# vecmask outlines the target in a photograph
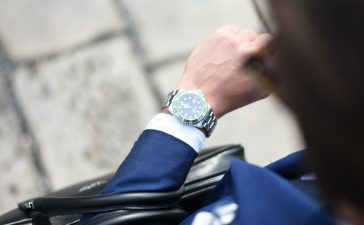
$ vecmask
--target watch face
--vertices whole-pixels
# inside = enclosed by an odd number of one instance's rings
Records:
[[[200,122],[205,116],[208,111],[208,105],[202,94],[198,91],[186,91],[179,94],[178,94],[172,104],[172,110],[175,116],[181,121],[186,124],[193,125],[194,125]]]

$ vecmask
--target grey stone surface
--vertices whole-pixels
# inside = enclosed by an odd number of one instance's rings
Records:
[[[137,62],[130,50],[129,41],[124,38],[118,38],[54,60],[42,63],[37,67],[30,70],[26,68],[19,69],[16,74],[16,90],[38,140],[54,187],[58,188],[108,172],[115,171],[148,121],[157,111],[156,105]]]
[[[38,189],[37,178],[31,159],[30,153],[26,146],[19,126],[19,122],[17,118],[9,98],[7,87],[5,83],[0,71],[0,175],[1,179],[0,186],[0,214],[13,208],[17,208],[17,203],[27,198],[29,198],[39,194]]]
[[[49,54],[63,50],[88,41],[104,33],[111,32],[119,29],[123,25],[119,22],[117,14],[113,7],[111,0],[46,0],[2,0],[0,3],[0,37],[8,51],[12,56],[18,59],[22,59]]]
[[[166,96],[168,93],[176,88],[178,83],[181,79],[183,74],[185,63],[185,61],[178,61],[161,68],[154,73],[153,75],[153,79],[155,83],[156,83],[162,95],[162,96]]]
[[[142,42],[149,55],[151,61],[156,61],[167,58],[176,54],[182,54],[190,51],[200,43],[207,35],[223,25],[230,24],[238,24],[244,27],[249,28],[256,29],[260,28],[260,24],[255,14],[250,0],[186,0],[182,1],[160,0],[118,0],[127,6],[134,21]]]
[[[303,142],[295,120],[287,109],[282,106],[275,96],[270,97],[242,108],[227,115],[218,122],[218,126],[212,137],[206,142],[206,146],[213,146],[219,144],[240,143],[245,147],[247,160],[252,163],[263,166],[281,158],[292,152],[303,149]]]
[[[303,148],[302,138],[301,137],[294,119],[290,113],[278,100],[274,95],[268,98],[260,101],[233,112],[220,119],[216,128],[213,134],[206,142],[205,147],[235,143],[241,143],[246,149],[246,156],[249,161],[261,165],[265,165],[286,155],[292,152]],[[165,95],[175,88],[182,75],[184,66],[184,62],[177,62],[159,70],[154,75],[155,83],[157,83],[163,95]]]
[[[150,90],[141,68],[142,55],[135,56],[131,49],[144,51],[133,45],[133,35],[111,39],[117,33],[127,26],[135,30],[150,62],[160,62],[151,66],[162,65],[171,58],[179,58],[192,50],[210,33],[220,26],[227,24],[238,24],[244,27],[261,30],[261,26],[250,0],[190,0],[180,1],[158,0],[0,0],[0,43],[15,61],[34,60],[38,62],[32,66],[20,64],[14,75],[16,93],[36,139],[39,143],[42,157],[54,188],[58,189],[76,182],[114,171],[129,151],[134,141],[154,114],[159,111],[159,104],[155,100]],[[248,160],[256,164],[264,165],[290,152],[301,148],[302,144],[295,122],[290,113],[280,105],[275,96],[264,100],[234,112],[219,121],[219,125],[211,138],[207,141],[206,146],[211,146],[230,143],[241,143],[246,147]],[[0,213],[15,206],[16,202],[40,194],[40,180],[33,166],[28,138],[21,133],[19,120],[12,107],[11,99],[7,94],[6,87],[0,73],[0,178]],[[179,61],[158,69],[152,77],[160,90],[164,95],[175,87],[183,72],[183,62]],[[117,7],[115,1],[120,3],[129,14]],[[128,15],[135,24],[129,24]],[[259,4],[264,4],[264,0],[258,0]]]

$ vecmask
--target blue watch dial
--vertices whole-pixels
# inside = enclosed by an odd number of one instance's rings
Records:
[[[175,99],[172,103],[172,112],[182,123],[190,125],[195,125],[202,121],[206,115],[209,109],[209,107],[204,97],[203,96],[202,92],[198,91],[183,91],[177,95]]]
[[[201,100],[200,96],[197,95],[193,93],[187,93],[179,98],[176,104],[178,108],[179,115],[188,120],[194,120],[199,118],[203,112],[203,103]]]

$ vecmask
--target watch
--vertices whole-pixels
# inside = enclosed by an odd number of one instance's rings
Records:
[[[163,108],[167,108],[181,123],[191,126],[204,129],[206,132],[206,136],[209,137],[213,131],[217,124],[217,119],[213,112],[211,107],[206,100],[201,90],[182,90],[176,89],[168,94],[163,104]]]

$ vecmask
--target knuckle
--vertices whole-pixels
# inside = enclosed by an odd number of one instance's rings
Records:
[[[257,32],[251,29],[243,29],[242,32],[244,34],[252,36],[258,36]]]
[[[219,28],[218,30],[222,30],[226,32],[239,32],[243,29],[238,25],[232,24],[228,24],[230,25],[226,25]]]
[[[234,37],[234,36],[229,33],[225,30],[218,30],[216,33],[217,38],[224,41],[230,41],[235,38]]]
[[[242,29],[237,25],[226,25],[222,27],[220,27],[220,28],[216,30],[216,33],[220,35],[225,37],[226,36],[234,36],[238,34],[240,34]]]
[[[241,33],[241,35],[245,37],[247,39],[251,41],[257,38],[258,36],[258,35],[255,31],[248,29],[244,29]]]
[[[237,33],[241,32],[242,28],[238,25],[234,24],[229,24],[231,25],[227,25],[225,26],[227,30],[229,30],[231,32]]]
[[[227,32],[223,29],[218,29],[215,33],[215,35],[219,38],[225,38],[227,36]]]
[[[245,45],[240,48],[240,52],[241,56],[247,56],[255,54],[259,51],[259,47],[255,45],[249,44],[251,45]]]
[[[230,35],[226,35],[228,36],[225,36],[223,40],[224,44],[225,44],[230,48],[239,48],[240,46],[240,38],[235,36]]]

